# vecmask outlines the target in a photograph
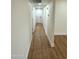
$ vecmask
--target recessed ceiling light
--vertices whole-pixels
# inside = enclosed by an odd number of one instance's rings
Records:
[[[38,3],[38,5],[41,5],[41,3]]]

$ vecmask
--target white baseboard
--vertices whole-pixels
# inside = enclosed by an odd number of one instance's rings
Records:
[[[54,33],[54,35],[67,35],[67,33]]]

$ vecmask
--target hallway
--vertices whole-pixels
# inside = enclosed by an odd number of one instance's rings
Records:
[[[33,34],[33,37],[30,49],[28,57],[28,59],[68,59],[65,57],[67,57],[66,53],[67,55],[67,48],[66,50],[67,46],[66,44],[67,44],[66,36],[55,36],[55,47],[53,48],[51,48],[49,43],[48,40],[47,36],[46,35],[42,24],[41,23],[37,23],[36,26],[35,30]]]
[[[11,9],[12,12],[11,17],[11,58],[14,59],[66,59],[67,57],[67,5],[66,7],[67,3],[67,0],[12,0],[11,5],[12,8]]]

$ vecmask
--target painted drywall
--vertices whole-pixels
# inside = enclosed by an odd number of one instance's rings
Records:
[[[43,23],[44,29],[47,35],[47,18],[46,14],[47,16],[46,8],[47,10],[46,6],[44,9],[43,7]]]
[[[65,34],[63,35],[67,34],[67,0],[55,0],[55,30],[54,34],[57,35],[62,35]]]
[[[35,7],[33,7],[32,12],[32,32],[34,32],[36,23],[35,11]]]
[[[29,11],[33,11],[31,9],[31,5],[29,4],[27,0],[12,0],[12,8],[11,6],[12,13],[11,17],[12,16],[11,24],[12,22],[11,27],[12,31],[11,29],[12,33],[11,31],[12,34],[11,39],[11,51],[12,59],[27,59],[28,54],[31,42],[32,36],[32,23],[31,12]]]
[[[55,25],[54,25],[54,35],[66,35],[67,34],[67,0],[55,0],[55,15],[52,15],[52,17],[55,16],[54,18],[55,19],[55,23],[54,23]],[[44,12],[46,15],[44,15],[44,19],[45,19],[43,23],[44,23],[44,26],[47,33],[47,29],[46,28],[47,25],[46,24],[48,18],[47,18],[48,16],[47,15],[48,15],[49,12],[46,10],[46,12],[45,12],[45,9],[48,5],[44,8]],[[47,16],[46,19],[45,16]],[[50,4],[50,3],[49,3]],[[46,20],[46,21],[45,21]]]
[[[49,11],[47,17],[48,17],[47,24],[47,31],[48,37],[50,41],[51,45],[51,47],[54,47],[54,17],[53,6],[53,2],[51,2],[50,4],[49,2],[48,9]]]
[[[44,19],[45,17],[44,22],[44,27],[47,35],[50,43],[52,48],[53,46],[54,48],[54,14],[53,9],[54,11],[53,6],[53,1],[51,1],[44,9],[45,13],[44,11],[44,17],[45,15]]]

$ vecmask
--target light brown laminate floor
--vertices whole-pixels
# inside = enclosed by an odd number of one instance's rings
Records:
[[[28,59],[67,59],[67,36],[63,35],[56,35],[54,39],[55,39],[55,47],[51,48],[49,43],[48,40],[47,36],[46,35],[44,30],[43,25],[38,23],[37,25],[36,23],[36,28],[34,34],[33,32],[33,37],[30,49],[28,57]]]

